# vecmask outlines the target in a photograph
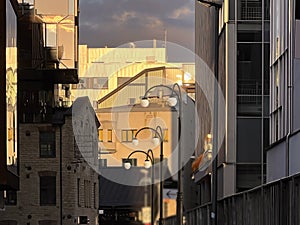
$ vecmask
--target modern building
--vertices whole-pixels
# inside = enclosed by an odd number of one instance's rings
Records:
[[[273,0],[271,6],[270,12],[271,18],[270,35],[271,49],[270,61],[271,67],[271,80],[270,84],[271,90],[270,111],[271,115],[270,120],[270,147],[267,152],[267,181],[270,182],[299,173],[300,169],[298,161],[299,155],[299,144],[300,138],[299,134],[300,122],[298,113],[300,109],[298,99],[300,87],[299,79],[300,67],[300,2],[295,0],[293,1],[283,1]]]
[[[78,0],[48,1],[22,1],[11,1],[16,16],[17,32],[17,62],[18,66],[17,87],[17,126],[19,179],[19,188],[17,192],[6,191],[6,203],[0,213],[0,224],[46,224],[50,225],[59,224],[98,224],[99,178],[92,166],[97,166],[98,160],[97,128],[101,124],[96,120],[85,120],[86,116],[96,119],[95,113],[88,98],[78,98],[74,104],[80,105],[85,111],[78,126],[74,123],[79,115],[72,113],[74,106],[70,107],[70,84],[78,83],[77,63],[78,29]],[[93,135],[76,133],[82,122],[85,128],[94,127],[96,131]],[[82,152],[90,150],[90,159],[94,159],[93,164],[82,157]],[[11,57],[16,56],[7,50],[7,56]],[[81,148],[86,142],[90,148]],[[8,7],[11,2],[6,1]]]
[[[221,114],[225,115],[225,121],[219,119],[219,127],[224,127],[225,134],[219,148],[217,173],[218,179],[218,197],[220,198],[255,187],[265,182],[265,149],[269,144],[269,51],[270,45],[269,26],[269,1],[251,0],[225,0],[217,11],[220,21],[216,21],[216,10],[214,6],[210,6],[199,1],[195,1],[196,17],[196,53],[206,65],[206,66],[214,75],[215,63],[218,63],[218,73],[216,77],[225,100],[225,107]],[[196,103],[200,120],[200,141],[197,150],[197,158],[193,166],[195,182],[200,185],[200,204],[211,201],[211,174],[216,173],[211,167],[201,168],[201,159],[205,154],[208,145],[213,131],[211,127],[213,120],[209,106],[201,88],[196,89]],[[196,64],[196,83],[201,82],[200,78],[203,65],[199,60]],[[218,41],[216,46],[214,42],[216,32],[216,25],[218,29]],[[216,47],[219,55],[216,61],[214,51]],[[218,133],[218,138],[222,135]]]
[[[17,139],[16,131],[17,127],[17,107],[16,103],[17,97],[17,45],[16,41],[17,39],[17,16],[14,1],[5,0],[0,2],[0,12],[1,16],[0,23],[1,28],[0,47],[1,57],[0,55],[1,93],[1,97],[0,122],[1,126],[0,131],[0,188],[0,209],[3,209],[5,204],[9,204],[13,195],[14,197],[19,186],[18,173],[18,154],[16,141]]]
[[[125,44],[116,48],[111,48],[107,47],[103,48],[90,48],[86,45],[80,45],[79,48],[78,69],[79,79],[79,83],[72,85],[72,99],[75,99],[80,96],[89,96],[96,110],[98,108],[97,101],[105,96],[114,90],[119,86],[140,73],[145,69],[163,66],[174,68],[174,70],[170,70],[166,75],[166,79],[181,83],[183,87],[190,90],[190,92],[194,92],[194,61],[174,62],[166,62],[166,56],[167,52],[166,48],[160,47],[157,45],[161,42],[154,40],[152,41],[147,41],[133,45],[130,47]]]
[[[130,157],[131,164],[135,168],[127,172],[123,165],[130,153],[136,150],[141,150],[147,152],[148,148],[152,150],[155,163],[154,168],[154,179],[156,184],[159,184],[160,178],[160,165],[163,165],[162,174],[164,182],[164,194],[163,199],[164,203],[163,216],[166,217],[176,214],[177,173],[178,167],[178,108],[171,107],[167,104],[167,100],[172,94],[170,90],[175,81],[166,79],[166,73],[170,77],[182,72],[177,68],[161,67],[147,68],[134,76],[98,101],[97,117],[101,123],[101,128],[99,129],[100,153],[100,173],[107,179],[103,179],[106,186],[101,186],[101,190],[111,193],[112,189],[116,191],[120,189],[121,184],[135,186],[144,180],[144,174],[132,170],[144,168],[145,154],[135,154]],[[181,145],[182,159],[187,163],[195,150],[194,137],[195,133],[193,129],[195,125],[194,112],[194,102],[182,88],[182,117],[181,126],[182,130],[181,135]],[[107,197],[102,194],[100,201],[100,209],[106,208],[110,213],[126,209],[126,205],[133,202],[126,198],[120,199],[116,202],[109,201]],[[138,130],[148,127],[155,129],[161,134],[158,125],[162,130],[163,140],[163,163],[159,164],[161,152],[160,145],[153,144],[152,140],[157,134],[149,129],[142,130],[137,134]],[[149,93],[151,99],[149,107],[145,108],[140,105],[140,98],[152,87],[154,87]],[[127,209],[134,209],[142,212],[142,208],[133,204]],[[190,189],[188,192],[184,193],[185,199],[190,199],[192,193]],[[139,141],[139,143],[136,147],[132,142],[136,134]],[[144,171],[150,180],[151,170]],[[132,189],[126,190],[130,193],[138,188],[132,186]],[[108,207],[108,203],[117,206],[113,209]],[[187,180],[184,176],[185,185],[190,179],[190,175]],[[166,87],[155,87],[162,84]],[[138,198],[138,193],[133,197]],[[184,207],[189,208],[186,203]],[[176,93],[179,91],[175,88]]]

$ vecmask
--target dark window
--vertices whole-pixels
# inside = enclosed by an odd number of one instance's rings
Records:
[[[40,132],[40,157],[44,158],[48,158],[55,157],[56,153],[55,155],[56,150],[55,145],[55,132],[51,131],[42,131],[44,132]]]
[[[130,130],[122,130],[122,142],[132,142],[133,137],[134,139],[135,134],[137,131],[136,129],[132,129]]]
[[[56,205],[56,177],[54,176],[41,176],[40,179],[40,205]]]
[[[81,207],[80,200],[80,178],[78,178],[77,181],[77,199],[78,207]]]
[[[91,206],[91,182],[88,180],[84,180],[84,205],[86,208],[90,208]]]
[[[107,159],[99,159],[99,166],[102,167],[107,167]]]
[[[97,186],[95,182],[93,188],[93,194],[94,206],[95,210],[97,207],[98,209],[97,204],[96,198],[97,200],[96,196],[97,197],[96,195],[97,191]]]
[[[5,205],[16,205],[17,203],[17,192],[12,190],[8,190],[10,191],[5,191],[4,194],[5,201]]]
[[[262,119],[258,118],[241,118],[237,119],[237,161],[240,163],[260,163],[261,159],[261,153],[262,145],[261,147],[262,135]]]
[[[296,19],[300,20],[300,0],[296,0],[295,7],[295,19]]]
[[[256,23],[256,24],[253,22],[250,24],[243,22],[245,23],[240,23],[238,24],[237,41],[240,42],[258,42],[262,40],[262,28],[261,23]]]

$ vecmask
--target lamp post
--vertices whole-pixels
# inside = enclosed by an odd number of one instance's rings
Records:
[[[150,149],[149,148],[147,152],[140,150],[136,150],[132,152],[128,155],[127,160],[124,165],[125,169],[127,169],[127,170],[131,168],[131,164],[129,161],[130,158],[133,154],[138,153],[142,153],[146,155],[146,159],[144,163],[144,167],[148,170],[151,166],[151,174],[152,172],[151,181],[151,225],[154,225],[154,158],[153,151]],[[149,160],[150,158],[150,162]]]
[[[212,5],[215,9],[215,20],[214,24],[215,24],[214,56],[215,60],[214,67],[215,80],[214,85],[214,108],[213,121],[214,125],[213,130],[213,145],[212,154],[213,158],[212,167],[212,202],[211,219],[212,225],[216,225],[217,223],[217,190],[218,180],[217,176],[218,176],[217,172],[218,168],[218,153],[217,155],[218,149],[218,93],[218,74],[219,44],[219,9],[222,8],[222,0],[197,0],[200,2],[211,7]]]
[[[180,139],[181,135],[182,107],[182,98],[181,89],[178,83],[174,83],[172,87],[172,88],[168,86],[162,84],[158,85],[156,85],[147,90],[144,95],[141,101],[142,108],[143,107],[148,107],[149,105],[149,101],[147,97],[148,93],[155,88],[165,88],[170,90],[171,94],[167,101],[169,105],[169,106],[174,107],[178,104],[178,139],[177,137],[178,143],[178,176],[177,193],[176,204],[177,204],[176,208],[177,214],[176,212],[177,218],[177,225],[182,225],[183,223],[183,196],[182,189],[183,191],[182,176],[182,172],[181,151],[181,144]],[[176,87],[178,90],[178,94],[175,90]]]
[[[164,158],[163,151],[163,142],[164,138],[162,128],[159,126],[158,125],[155,129],[150,127],[144,127],[140,129],[136,132],[135,136],[132,142],[133,144],[133,145],[137,146],[138,145],[138,141],[137,136],[141,131],[146,130],[150,130],[154,132],[155,133],[155,137],[153,138],[153,142],[156,146],[160,141],[160,208],[159,225],[163,225],[163,187],[164,183],[162,171],[163,156]]]

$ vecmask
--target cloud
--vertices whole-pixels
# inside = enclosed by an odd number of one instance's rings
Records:
[[[189,15],[193,15],[194,13],[193,14],[192,9],[186,6],[182,7],[179,9],[174,10],[169,17],[169,18],[174,19],[178,19]]]
[[[120,23],[126,23],[129,19],[136,18],[136,12],[130,11],[132,12],[126,11],[124,11],[121,15],[115,14],[111,17],[115,20]]]
[[[101,47],[107,45],[110,47],[116,47],[127,42],[134,41],[155,39],[164,40],[164,30],[167,29],[169,41],[179,42],[178,44],[189,46],[193,46],[194,22],[194,0],[173,0],[171,5],[170,1],[154,0],[82,0],[80,3],[80,43],[88,44],[91,47]]]

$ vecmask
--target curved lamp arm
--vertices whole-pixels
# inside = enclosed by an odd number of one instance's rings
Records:
[[[126,160],[129,160],[132,155],[136,153],[142,153],[146,155],[146,159],[147,159],[149,158],[152,164],[154,164],[154,160],[153,153],[151,149],[150,148],[147,152],[140,150],[136,150],[130,153],[127,158]],[[152,155],[149,154],[149,151],[151,151]]]
[[[137,136],[141,131],[146,130],[150,130],[154,132],[159,138],[162,143],[163,139],[163,132],[161,127],[159,126],[157,126],[156,129],[149,127],[144,127],[138,130],[136,133],[134,137],[134,139],[137,139]],[[157,131],[159,130],[160,132]]]

